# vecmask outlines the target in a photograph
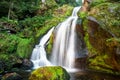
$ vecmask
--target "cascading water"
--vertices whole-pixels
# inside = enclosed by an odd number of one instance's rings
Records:
[[[42,0],[42,3],[45,3],[45,0]]]
[[[45,45],[49,38],[54,29],[54,26],[53,28],[49,30],[47,34],[44,36],[43,37],[40,41],[39,45],[36,45],[34,49],[33,50],[31,58],[31,62],[32,61],[34,65],[34,69],[38,68],[42,66],[48,66],[52,65],[47,59],[46,55],[45,46]]]
[[[36,45],[36,46],[33,50],[31,58],[31,62],[32,61],[34,65],[34,69],[38,68],[42,66],[51,66],[55,65],[56,66],[60,66],[64,67],[68,69],[70,69],[74,68],[75,56],[76,53],[78,53],[76,49],[77,46],[75,45],[77,44],[76,41],[76,33],[75,29],[78,17],[77,14],[78,11],[80,10],[81,6],[79,7],[75,7],[73,11],[71,16],[63,22],[61,23],[55,28],[54,33],[55,37],[52,51],[51,56],[51,60],[50,58],[49,62],[46,56],[45,46],[47,42],[50,37],[51,33],[52,33],[54,28],[51,29],[46,35],[41,38],[39,45]],[[83,3],[83,0],[82,1]]]
[[[77,17],[77,13],[81,7],[75,7],[73,11],[72,16],[71,15],[68,19],[57,26],[57,29],[55,33],[56,34],[55,37],[53,48],[53,50],[51,58],[51,62],[55,65],[57,65],[69,68],[74,68],[75,53],[77,53],[75,49],[76,47],[75,43],[76,39],[76,33],[75,29],[78,16]]]

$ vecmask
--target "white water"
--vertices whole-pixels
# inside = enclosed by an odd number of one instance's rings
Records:
[[[49,61],[46,56],[45,46],[47,42],[50,37],[51,33],[52,33],[54,28],[51,29],[46,35],[41,38],[39,45],[36,45],[36,46],[33,50],[31,58],[31,62],[32,61],[34,65],[34,69],[38,68],[42,66],[53,66],[53,65],[65,67],[66,69],[72,71],[70,70],[74,68],[75,55],[77,50],[75,50],[76,48],[75,41],[76,43],[76,33],[75,29],[77,20],[78,19],[77,12],[80,10],[81,6],[79,7],[75,7],[73,11],[71,16],[63,22],[57,25],[56,29],[54,33],[55,37],[52,51],[51,59]]]
[[[44,2],[45,4],[45,0],[41,0],[43,4]]]
[[[34,69],[38,68],[42,66],[48,66],[52,65],[47,59],[46,55],[45,46],[46,42],[48,41],[50,36],[52,33],[54,29],[54,27],[51,29],[50,29],[46,35],[42,37],[42,40],[41,38],[40,42],[38,46],[37,44],[33,50],[31,58],[31,62],[32,61],[34,65]]]
[[[73,11],[72,16],[71,15],[68,19],[57,26],[57,29],[55,33],[55,38],[54,42],[52,55],[51,58],[51,62],[55,65],[64,66],[62,67],[70,68],[74,68],[75,54],[76,53],[77,53],[75,49],[76,47],[75,43],[76,39],[76,33],[75,29],[77,20],[78,18],[77,13],[80,9],[82,7],[75,7]]]
[[[83,5],[84,1],[85,0],[80,1],[82,0],[76,0],[77,3],[82,2]]]

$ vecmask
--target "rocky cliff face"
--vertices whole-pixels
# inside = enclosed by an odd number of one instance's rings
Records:
[[[88,65],[88,67],[94,70],[102,71],[104,72],[117,74],[120,73],[120,38],[119,40],[120,34],[120,20],[119,22],[120,16],[120,6],[119,2],[112,2],[106,1],[100,2],[101,0],[99,2],[93,2],[96,0],[93,0],[90,4],[90,8],[89,10],[85,9],[84,8],[88,8],[88,4],[86,7],[86,3],[83,8],[83,10],[80,13],[81,18],[84,14],[82,13],[87,13],[87,15],[86,17],[83,17],[83,21],[84,33],[85,34],[84,39],[89,52]],[[95,5],[96,3],[98,4],[96,5]],[[87,12],[85,11],[87,10]],[[94,3],[94,6],[93,5]]]

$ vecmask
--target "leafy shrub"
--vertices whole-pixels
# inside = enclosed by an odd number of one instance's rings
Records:
[[[92,4],[91,2],[90,6],[93,7],[102,3],[104,3],[108,0],[92,0]]]
[[[2,17],[0,20],[0,26],[1,30],[7,31],[11,30],[9,31],[14,31],[15,33],[19,31],[20,30],[19,25],[17,20],[12,20],[5,17]]]
[[[0,54],[14,54],[16,52],[16,48],[18,43],[18,37],[14,35],[4,34],[2,35],[1,33],[2,36],[0,38],[0,47],[1,53]]]
[[[70,4],[68,5],[74,6],[78,6],[82,4],[82,0],[76,0],[78,1],[74,0],[55,0],[59,5]]]
[[[32,38],[28,39],[24,39],[20,38],[19,41],[19,43],[17,47],[17,51],[16,52],[19,57],[24,58],[29,58],[32,51],[33,46],[32,46],[34,42]]]

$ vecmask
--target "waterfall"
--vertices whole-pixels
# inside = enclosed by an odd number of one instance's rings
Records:
[[[45,45],[49,39],[52,32],[53,32],[54,28],[53,26],[52,30],[51,28],[46,35],[42,37],[42,40],[41,38],[40,42],[38,46],[37,44],[33,50],[31,58],[31,62],[32,61],[34,65],[34,69],[39,68],[41,66],[50,66],[51,64],[47,59],[46,55],[45,46]]]
[[[55,33],[55,39],[54,41],[52,54],[51,58],[51,62],[52,64],[61,66],[69,68],[74,68],[75,54],[76,53],[77,53],[75,49],[76,47],[75,43],[76,39],[76,33],[75,29],[78,16],[77,17],[77,12],[80,10],[81,6],[79,7],[75,7],[73,11],[71,16],[66,20],[57,26],[57,29]]]
[[[47,34],[42,37],[39,44],[35,46],[35,48],[33,50],[31,57],[31,61],[32,61],[34,65],[34,69],[38,68],[42,66],[61,66],[66,68],[67,69],[74,69],[75,58],[75,54],[79,52],[76,50],[77,46],[76,43],[77,45],[76,38],[77,38],[76,31],[75,32],[77,20],[78,19],[77,12],[80,10],[81,6],[79,7],[75,7],[73,10],[72,15],[63,22],[58,24],[55,29],[53,28],[49,30]],[[51,56],[49,61],[46,56],[45,46],[50,37],[50,36],[52,33],[53,32],[53,33],[55,37],[54,36],[54,40]],[[82,0],[83,3],[84,0]],[[54,32],[52,31],[54,30]]]
[[[45,0],[42,0],[42,3],[45,3]]]

